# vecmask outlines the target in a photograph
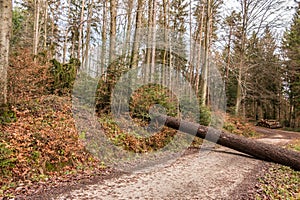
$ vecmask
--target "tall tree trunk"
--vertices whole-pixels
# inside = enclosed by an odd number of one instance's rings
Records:
[[[241,60],[239,64],[238,75],[237,93],[236,99],[235,114],[236,115],[240,114],[239,113],[240,108],[241,104],[242,96],[242,71],[243,63],[245,63]]]
[[[192,43],[193,45],[192,28],[192,1],[190,1],[189,4],[189,37],[190,37],[189,41],[190,47],[189,52],[190,50],[189,57],[189,81],[191,85],[193,84],[194,80],[193,81],[194,73],[194,67],[193,63],[194,57],[193,47]],[[190,98],[192,93],[192,89],[191,87],[189,91],[190,96]]]
[[[203,4],[202,9],[201,16],[201,20],[200,24],[198,28],[199,30],[198,35],[199,33],[199,48],[197,54],[198,54],[197,56],[196,79],[196,95],[198,98],[199,90],[201,69],[202,65],[201,67],[202,48],[203,31],[204,19],[204,14],[205,8]]]
[[[100,67],[101,69],[100,68],[101,77],[104,73],[104,68],[106,61],[105,63],[106,55],[106,50],[107,34],[106,30],[107,26],[106,22],[107,20],[107,1],[105,0],[103,2],[103,12],[102,31],[101,35],[102,39],[101,57],[101,62],[100,60],[101,65]]]
[[[78,32],[79,30],[78,45],[77,53],[77,57],[82,63],[82,53],[81,55],[82,49],[83,34],[83,30],[84,16],[85,0],[82,0],[81,10],[80,23],[79,29]]]
[[[152,18],[152,37],[151,54],[151,59],[150,76],[150,81],[154,80],[153,79],[153,75],[155,72],[155,60],[156,44],[156,14],[157,4],[156,0],[153,0],[153,4],[152,9],[153,7]]]
[[[210,35],[211,29],[210,31],[211,25],[211,0],[207,0],[206,20],[206,24],[205,29],[206,27],[205,34],[205,52],[203,73],[202,82],[203,80],[202,91],[202,105],[205,106],[207,101],[208,89],[208,79],[209,63],[210,39]]]
[[[138,0],[137,9],[136,19],[136,23],[134,39],[132,54],[131,67],[131,68],[135,68],[138,66],[138,62],[139,44],[140,34],[140,30],[142,23],[142,19],[143,7],[144,1],[142,0]]]
[[[127,24],[125,44],[124,46],[123,55],[125,55],[124,60],[125,58],[125,62],[127,60],[129,55],[128,55],[130,47],[131,32],[132,26],[132,16],[133,4],[133,0],[128,0],[127,3]]]
[[[47,28],[48,22],[47,24],[48,20],[48,0],[43,0],[45,1],[44,10],[44,43],[43,47],[44,45],[44,50],[46,50],[47,46],[47,37],[48,31],[47,33]]]
[[[168,40],[168,33],[167,31],[169,27],[168,21],[169,11],[169,0],[163,0],[163,19],[164,37],[164,41],[165,47],[163,55],[163,59],[162,76],[162,84],[168,85],[168,81],[167,74],[168,76],[167,59],[167,49],[168,45],[167,45],[169,41]]]
[[[151,68],[150,64],[151,60],[151,51],[152,37],[153,31],[152,33],[153,25],[153,0],[148,0],[148,36],[147,40],[148,45],[146,51],[146,67],[144,67],[144,81],[147,82],[151,79]]]
[[[33,7],[35,7],[34,11],[35,9],[34,25],[34,30],[33,47],[33,54],[36,55],[37,55],[38,51],[39,39],[40,34],[39,30],[40,30],[39,24],[40,18],[40,0],[35,0],[35,6]]]
[[[111,17],[110,24],[110,45],[109,58],[110,64],[113,60],[114,61],[116,53],[116,25],[117,9],[116,4],[117,4],[116,0],[110,0],[110,19]]]
[[[68,0],[68,23],[69,21],[68,26],[65,30],[64,35],[63,51],[63,63],[67,62],[66,61],[67,48],[68,36],[70,25],[70,12],[71,4],[71,0]],[[70,55],[73,56],[73,54]],[[72,46],[73,48],[73,45]]]
[[[230,26],[229,29],[230,29],[229,31],[228,42],[227,57],[226,65],[225,74],[225,86],[228,81],[229,77],[229,72],[231,61],[230,57],[231,55],[231,48],[232,32],[232,26]]]
[[[239,113],[240,108],[242,99],[242,75],[243,75],[242,71],[245,66],[244,67],[245,61],[245,54],[244,56],[245,50],[246,36],[248,20],[248,4],[247,0],[240,1],[243,8],[242,31],[241,36],[242,34],[241,47],[240,54],[239,58],[240,60],[238,68],[238,78],[237,93],[235,111],[235,115],[238,115]]]
[[[53,58],[55,57],[55,51],[54,53],[52,49],[54,49],[54,42],[55,34],[54,36],[55,26],[55,21],[53,18],[51,21],[51,33],[50,46],[51,50],[50,53],[50,57]],[[52,14],[53,15],[54,15],[53,11]]]
[[[0,0],[0,18],[1,22],[0,31],[0,105],[5,105],[7,102],[7,75],[8,63],[9,53],[10,39],[12,23],[12,1],[10,0]]]
[[[88,6],[88,11],[87,24],[87,28],[86,32],[87,32],[85,44],[85,51],[83,59],[83,66],[85,66],[85,69],[88,70],[88,63],[87,65],[89,58],[88,60],[89,52],[90,42],[91,36],[91,32],[92,16],[92,12],[94,4],[94,1],[92,0],[91,1]]]

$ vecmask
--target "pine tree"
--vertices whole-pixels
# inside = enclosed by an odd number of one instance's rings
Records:
[[[273,35],[269,28],[270,27],[266,27],[263,38],[258,38],[256,33],[254,33],[248,42],[246,54],[248,69],[248,75],[246,84],[248,90],[246,98],[247,112],[251,117],[257,116],[260,118],[268,118],[275,119],[279,118],[279,112],[281,85],[281,74],[279,58],[276,54],[277,45]]]
[[[285,79],[287,89],[286,92],[289,98],[290,107],[290,111],[289,122],[292,127],[295,127],[296,123],[296,116],[300,109],[300,5],[297,11],[294,16],[290,29],[285,32],[283,43],[283,48],[285,52],[287,58],[286,65],[286,81]]]

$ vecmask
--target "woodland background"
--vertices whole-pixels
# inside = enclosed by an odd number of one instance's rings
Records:
[[[27,52],[42,60],[46,64],[55,58],[55,65],[66,64],[81,66],[82,70],[94,77],[102,77],[105,85],[117,76],[132,67],[137,67],[142,59],[149,63],[152,59],[153,50],[142,50],[138,41],[138,32],[141,28],[168,29],[177,34],[173,38],[181,42],[185,54],[189,51],[189,62],[180,66],[174,66],[192,85],[194,90],[205,105],[209,105],[209,92],[207,88],[207,73],[211,60],[217,66],[225,83],[227,102],[227,111],[233,114],[254,119],[278,119],[286,126],[295,128],[299,126],[299,72],[298,68],[299,62],[298,42],[299,32],[299,11],[296,3],[285,1],[266,1],[244,0],[225,3],[217,0],[201,1],[166,0],[162,1],[112,1],[83,0],[79,1],[49,1],[37,0],[33,1],[14,1],[12,36],[10,44],[12,56]],[[189,36],[193,44],[186,50],[188,42],[184,40],[185,34]],[[196,59],[197,55],[202,55],[201,60],[198,64],[192,64],[192,59]],[[171,60],[165,51],[165,64]],[[20,98],[11,97],[10,102]],[[144,73],[152,73],[150,64],[149,71]]]

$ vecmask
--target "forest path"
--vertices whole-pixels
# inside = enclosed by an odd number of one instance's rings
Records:
[[[260,170],[265,162],[253,158],[249,156],[224,147],[220,147],[206,154],[200,153],[195,153],[183,156],[172,163],[163,167],[157,168],[154,166],[149,169],[134,172],[130,174],[126,174],[113,178],[100,181],[96,184],[90,185],[62,194],[54,199],[134,199],[233,199],[251,199],[247,193],[254,189],[253,183],[261,172]],[[295,138],[300,138],[300,133],[296,133],[278,130],[274,130],[256,127],[257,131],[266,135],[258,140],[264,142],[283,146]]]
[[[300,139],[300,133],[298,132],[286,131],[278,129],[269,129],[256,126],[255,128],[254,128],[256,132],[263,134],[264,136],[258,139],[257,140],[262,142],[279,145],[283,146],[287,144],[292,140],[296,139]]]

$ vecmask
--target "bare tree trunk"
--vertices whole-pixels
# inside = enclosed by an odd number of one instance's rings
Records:
[[[200,76],[201,67],[202,47],[203,30],[204,18],[204,14],[205,8],[203,5],[201,15],[201,21],[199,33],[200,37],[199,35],[199,46],[197,58],[197,69],[196,74],[197,72],[196,77],[196,96],[198,97],[199,92]]]
[[[82,0],[81,10],[80,23],[79,29],[78,32],[79,30],[78,45],[77,53],[77,57],[82,63],[82,56],[81,54],[82,50],[83,30],[84,16],[85,0]]]
[[[12,1],[10,0],[0,0],[0,18],[1,22],[0,31],[0,79],[0,105],[4,105],[7,104],[7,71],[8,67],[9,51],[10,41],[12,22]]]
[[[245,51],[246,35],[247,26],[248,20],[247,22],[248,9],[247,0],[243,0],[242,2],[243,10],[243,15],[242,34],[241,46],[240,55],[240,61],[238,71],[238,78],[237,93],[235,111],[235,115],[238,115],[239,113],[240,108],[242,99],[242,71],[245,66],[244,67],[245,61],[244,56]]]
[[[63,63],[67,62],[66,61],[67,47],[68,36],[70,23],[69,23],[67,28],[65,30],[64,36],[63,51]],[[68,22],[70,19],[70,14],[71,0],[68,0]],[[72,46],[73,48],[73,45]]]
[[[144,69],[144,81],[146,82],[150,80],[151,74],[150,64],[151,60],[151,51],[152,37],[153,19],[153,1],[155,0],[149,0],[148,3],[148,36],[147,40],[148,46],[146,50],[146,67]]]
[[[127,5],[127,25],[125,44],[123,52],[123,55],[125,55],[124,60],[125,58],[125,62],[128,58],[128,55],[130,47],[131,32],[132,26],[132,16],[133,4],[133,0],[128,0]]]
[[[240,136],[232,134],[209,127],[206,127],[198,124],[192,123],[185,121],[181,121],[177,119],[172,117],[163,116],[159,116],[155,119],[160,123],[164,123],[165,126],[190,134],[194,136],[214,142],[221,145],[255,157],[262,160],[269,161],[284,165],[289,166],[295,170],[300,171],[300,153],[279,147],[271,144],[267,144]]]
[[[102,18],[103,16],[102,27],[103,25],[102,30],[102,40],[101,57],[101,67],[100,65],[101,69],[100,68],[101,77],[104,73],[104,70],[106,54],[106,49],[107,35],[106,28],[107,28],[106,24],[107,18],[107,4],[106,0],[104,0],[103,3],[103,14]]]
[[[163,19],[164,37],[165,48],[164,51],[163,58],[162,75],[162,84],[168,85],[167,73],[168,75],[167,66],[167,62],[166,58],[167,54],[168,35],[167,31],[169,27],[168,23],[169,7],[169,0],[163,0]]]
[[[48,31],[47,33],[48,14],[48,2],[49,1],[45,0],[44,11],[44,50],[46,50],[47,46],[47,37]]]
[[[34,30],[33,47],[33,54],[36,55],[37,55],[38,51],[39,39],[40,34],[39,30],[40,30],[39,24],[40,16],[40,0],[35,0],[35,9],[34,26]]]
[[[189,41],[190,45],[189,62],[189,81],[191,85],[193,84],[194,80],[193,81],[194,73],[194,66],[192,61],[194,60],[193,44],[192,31],[192,1],[190,1],[189,4],[189,37],[190,37]],[[192,88],[189,89],[189,95],[191,99],[192,89]]]
[[[84,65],[86,69],[88,69],[88,65],[87,61],[88,63],[89,50],[90,44],[91,32],[92,16],[92,10],[94,5],[94,1],[92,0],[91,1],[88,6],[88,11],[87,24],[87,28],[86,32],[87,32],[85,44],[85,53],[83,59],[83,67]]]
[[[111,17],[110,24],[110,48],[109,59],[110,63],[115,59],[116,49],[116,19],[117,15],[116,0],[110,0],[110,19]]]
[[[208,92],[208,80],[209,62],[209,52],[210,40],[211,14],[211,0],[207,0],[207,6],[206,17],[206,21],[205,40],[205,51],[204,64],[202,80],[203,81],[202,90],[202,105],[205,106],[206,104]]]
[[[51,49],[53,48],[54,44],[54,34],[55,26],[54,19],[52,19],[51,24],[51,34],[50,45]],[[51,50],[50,54],[52,54],[50,56],[51,58],[55,57],[54,52]],[[54,13],[51,14],[54,15]]]
[[[156,45],[156,41],[155,43],[156,39],[156,11],[157,5],[156,0],[153,0],[153,4],[152,9],[153,7],[152,18],[152,37],[151,54],[151,60],[150,77],[150,81],[154,80],[153,79],[153,75],[155,72],[155,57]]]
[[[140,30],[142,23],[143,4],[145,2],[142,0],[138,0],[137,10],[136,19],[136,27],[135,31],[133,47],[132,54],[131,67],[136,68],[138,65],[138,58],[139,46]]]
[[[225,78],[225,86],[229,78],[229,73],[231,58],[230,59],[231,52],[231,48],[232,32],[232,28],[230,25],[229,29],[230,28],[228,39],[228,43],[227,56],[227,62],[225,72],[226,76],[225,74],[226,77]]]

